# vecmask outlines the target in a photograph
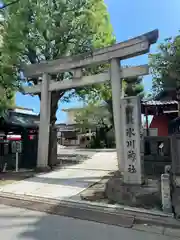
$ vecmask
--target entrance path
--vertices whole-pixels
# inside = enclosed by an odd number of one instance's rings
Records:
[[[35,197],[42,197],[56,199],[60,200],[74,197],[94,183],[101,180],[100,179],[104,176],[113,171],[117,170],[117,157],[115,151],[105,151],[97,152],[82,150],[70,149],[58,149],[58,152],[64,155],[69,154],[85,154],[87,159],[80,163],[75,165],[67,166],[58,170],[48,173],[43,174],[39,174],[36,176],[19,182],[4,186],[0,188],[0,192],[34,196]]]

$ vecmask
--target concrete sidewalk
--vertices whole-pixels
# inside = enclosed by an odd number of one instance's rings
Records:
[[[92,157],[79,164],[73,165],[71,167],[67,167],[48,173],[43,174],[39,174],[36,176],[19,182],[4,186],[0,188],[0,192],[7,193],[22,195],[27,195],[36,197],[57,199],[60,200],[72,198],[78,194],[83,191],[91,185],[98,181],[104,176],[113,171],[117,170],[117,159],[116,152],[100,152],[98,153],[94,153]]]

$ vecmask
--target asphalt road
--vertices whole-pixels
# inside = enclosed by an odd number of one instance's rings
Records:
[[[124,239],[133,240],[172,240],[179,239],[177,238],[169,237],[157,234],[141,231],[113,226],[91,222],[59,216],[45,214],[45,213],[36,212],[18,208],[14,208],[2,205],[0,205],[0,239],[9,240],[21,240],[19,239],[28,240],[59,240],[57,239],[66,240],[90,240],[94,239],[103,240],[126,240]]]

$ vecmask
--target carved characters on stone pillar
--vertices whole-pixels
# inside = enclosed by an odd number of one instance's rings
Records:
[[[142,137],[141,128],[141,122],[140,99],[137,97],[128,97],[122,99],[122,103],[121,104],[122,108],[121,112],[123,120],[123,127],[124,149],[125,166],[124,175],[124,182],[130,184],[141,184],[142,182],[142,173],[141,168],[142,170],[141,161],[141,152],[140,145],[141,147],[140,141]]]
[[[133,107],[128,105],[126,108],[126,124],[133,124],[134,122],[133,111]]]
[[[132,164],[133,165],[129,164],[128,171],[129,173],[133,173],[132,174],[137,172],[137,171],[134,165]]]
[[[128,168],[128,172],[134,174],[132,173],[136,173],[135,163],[136,161],[136,155],[135,146],[136,142],[134,138],[135,137],[134,122],[134,109],[132,104],[131,106],[131,102],[129,98],[125,109],[126,121],[126,127],[127,125],[126,132],[126,136],[127,156],[128,164],[129,162]]]
[[[127,144],[127,148],[132,148],[130,147],[134,148],[135,146],[135,140],[127,140],[126,142]]]
[[[140,184],[144,181],[142,180],[143,176],[142,171],[143,167],[141,163],[141,150],[140,148],[141,144],[140,142],[142,137],[141,128],[141,122],[140,99],[137,97],[126,97],[128,98],[123,98],[121,101],[121,112],[123,120],[123,134],[124,144],[123,142],[124,150],[125,165],[124,176],[124,182],[128,184]]]
[[[130,138],[134,136],[135,136],[134,128],[130,128],[132,127],[126,129],[126,136]]]
[[[134,150],[132,149],[130,150],[128,150],[127,156],[130,161],[135,162],[136,160],[136,154]]]

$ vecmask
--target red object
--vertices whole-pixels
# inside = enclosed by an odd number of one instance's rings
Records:
[[[168,136],[168,123],[169,121],[167,116],[165,115],[161,116],[153,116],[152,123],[151,121],[150,128],[154,128],[158,129],[158,136]]]
[[[34,139],[34,136],[33,135],[29,135],[29,139],[32,140]]]
[[[21,135],[7,135],[7,140],[12,141],[18,141],[22,140],[21,137]],[[28,136],[29,140],[33,140],[34,139],[34,135],[30,135]]]
[[[20,141],[21,139],[21,135],[7,135],[7,140],[14,141]]]

